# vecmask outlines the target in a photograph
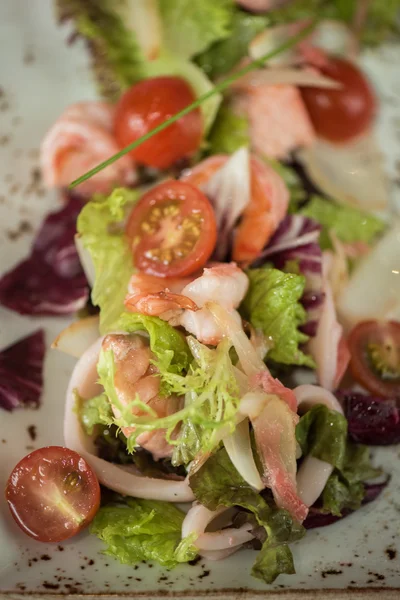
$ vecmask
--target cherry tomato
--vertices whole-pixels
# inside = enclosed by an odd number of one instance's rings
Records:
[[[132,251],[135,266],[144,272],[162,277],[180,277],[193,273],[203,266],[211,255],[215,247],[217,231],[213,208],[204,194],[187,182],[169,180],[151,189],[142,197],[131,213],[126,230],[132,241]]]
[[[373,394],[385,397],[396,396],[400,395],[400,323],[392,321],[382,322],[372,320],[362,322],[355,326],[348,339],[349,350],[351,355],[350,366],[353,377],[364,387]]]
[[[366,78],[358,67],[343,58],[331,57],[323,64],[319,66],[319,70],[325,75],[341,83],[343,88],[337,89],[325,89],[313,87],[304,87],[300,88],[303,99],[309,112],[312,122],[318,134],[329,141],[338,143],[347,142],[365,132],[371,125],[375,114],[376,102],[374,94]]]
[[[96,476],[92,469],[80,455],[64,447],[48,446],[35,451],[23,458],[12,471],[6,487],[6,497],[12,516],[21,529],[28,535],[41,542],[57,542],[67,539],[79,532],[93,519],[100,505],[100,487]]]
[[[117,105],[115,115],[115,135],[118,143],[121,147],[125,147],[168,119],[190,104],[196,99],[192,90],[185,80],[179,77],[163,76],[148,79],[140,82],[132,87],[122,96]],[[132,157],[138,162],[145,165],[162,169],[166,169],[180,159],[191,155],[198,150],[202,139],[203,127],[200,109],[195,109],[147,141],[141,144],[131,152]]]

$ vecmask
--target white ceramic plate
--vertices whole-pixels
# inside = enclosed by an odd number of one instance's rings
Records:
[[[39,597],[70,594],[119,598],[128,597],[154,598],[172,594],[176,597],[243,598],[261,596],[291,598],[299,596],[317,598],[365,597],[369,594],[386,598],[400,598],[400,568],[397,553],[400,549],[397,542],[400,505],[400,447],[378,450],[375,461],[392,474],[390,486],[379,500],[339,523],[327,528],[309,532],[305,539],[293,546],[297,575],[279,577],[275,584],[266,586],[248,575],[255,555],[250,551],[241,552],[222,562],[180,567],[170,573],[150,564],[131,569],[101,555],[102,543],[86,533],[62,545],[42,545],[24,536],[12,522],[1,491],[12,468],[29,450],[51,444],[62,444],[62,420],[64,395],[74,360],[49,349],[51,342],[68,321],[60,318],[30,319],[0,308],[0,347],[4,347],[41,326],[45,327],[48,350],[45,365],[45,388],[41,407],[39,411],[0,412],[0,597]],[[87,68],[87,56],[82,43],[68,49],[64,43],[66,32],[55,28],[50,0],[0,0],[0,258],[2,272],[21,260],[28,251],[35,229],[48,211],[59,206],[56,194],[46,192],[40,184],[34,183],[38,166],[38,147],[45,131],[66,106],[75,101],[92,99],[96,96]],[[378,125],[379,140],[387,158],[388,171],[394,184],[400,177],[400,72],[398,68],[399,48],[386,48],[365,57],[365,65],[381,96],[384,106]],[[26,428],[36,425],[37,439],[31,440]],[[29,223],[33,229],[27,232],[25,223]]]

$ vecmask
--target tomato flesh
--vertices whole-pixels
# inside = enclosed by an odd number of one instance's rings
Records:
[[[330,57],[326,62],[319,66],[319,70],[328,77],[337,81],[343,86],[339,89],[325,89],[313,87],[302,87],[300,90],[315,129],[321,137],[335,143],[342,143],[350,141],[363,133],[371,126],[376,110],[376,103],[375,96],[366,78],[358,67],[345,59],[334,57]]]
[[[28,535],[41,542],[59,542],[71,537],[81,530],[93,519],[100,505],[100,487],[96,475],[86,461],[76,452],[62,447],[52,446],[38,449],[22,459],[13,470],[7,483],[5,496],[13,518],[22,530]]]
[[[185,80],[179,77],[164,76],[151,78],[140,82],[132,87],[122,96],[117,105],[114,120],[114,129],[117,142],[121,147],[125,147],[153,129],[189,105],[195,100],[195,96],[191,88]],[[131,151],[131,156],[139,163],[161,169],[166,169],[181,159],[190,156],[198,150],[201,143],[203,132],[203,125],[200,109],[196,108]]]
[[[163,277],[181,277],[193,273],[203,266],[211,255],[215,247],[217,231],[213,208],[204,194],[199,190],[186,182],[169,180],[151,189],[142,197],[131,213],[126,230],[131,243],[134,264],[140,270],[152,275]]]
[[[351,332],[348,341],[349,350],[351,355],[350,368],[354,379],[373,394],[385,397],[400,396],[400,323],[392,321],[388,322],[380,322],[372,320],[359,323]]]

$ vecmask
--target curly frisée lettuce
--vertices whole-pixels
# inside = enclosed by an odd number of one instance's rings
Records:
[[[77,228],[83,246],[90,255],[95,271],[95,280],[91,296],[93,304],[100,307],[100,332],[103,334],[115,329],[114,325],[124,309],[124,300],[128,286],[129,279],[133,271],[132,257],[122,224],[125,218],[127,209],[133,205],[138,198],[138,191],[120,188],[114,190],[109,197],[97,195],[85,205],[78,217]]]
[[[166,502],[128,498],[122,499],[119,503],[103,506],[97,514],[90,527],[90,532],[100,538],[107,545],[104,553],[117,559],[124,564],[135,564],[142,561],[154,561],[167,568],[173,568],[179,564],[193,560],[197,554],[197,550],[193,545],[194,537],[181,539],[181,530],[184,517],[184,513],[173,505]]]
[[[190,477],[190,485],[198,501],[211,510],[216,510],[219,506],[234,507],[239,507],[247,511],[240,514],[241,519],[250,522],[256,528],[262,528],[264,534],[256,536],[263,538],[263,546],[257,557],[252,570],[252,575],[268,583],[272,583],[279,574],[285,573],[290,574],[295,573],[292,554],[288,544],[303,537],[305,531],[301,525],[294,521],[286,510],[277,509],[271,500],[271,506],[266,499],[249,486],[233,466],[225,449],[220,449],[210,457],[202,467]]]
[[[233,430],[240,398],[229,353],[231,345],[229,341],[223,340],[215,350],[210,349],[189,337],[189,346],[195,359],[191,364],[186,375],[179,373],[182,368],[182,363],[178,366],[168,359],[155,360],[164,386],[163,391],[185,397],[185,402],[182,409],[166,417],[158,417],[156,413],[138,397],[134,398],[127,404],[122,403],[114,387],[115,365],[112,351],[101,351],[97,367],[100,382],[110,402],[119,414],[119,418],[113,417],[112,422],[119,427],[135,427],[134,431],[127,440],[128,452],[134,452],[136,445],[136,440],[140,434],[158,429],[166,429],[165,439],[175,448],[172,460],[174,465],[186,464],[198,454],[212,451],[220,441],[222,432],[226,434]],[[140,416],[132,413],[132,409],[142,412]],[[176,437],[176,426],[180,426],[180,434]],[[161,330],[153,329],[154,336]],[[138,329],[143,329],[143,325],[138,325]]]
[[[300,302],[305,286],[305,276],[289,273],[285,273],[276,269],[264,267],[246,271],[250,282],[248,292],[239,310],[244,318],[248,320],[255,329],[262,332],[270,349],[267,354],[267,358],[281,364],[303,365],[313,368],[315,365],[313,359],[302,351],[298,346],[307,342],[308,337],[300,331],[299,327],[305,323],[307,319],[306,312]]]

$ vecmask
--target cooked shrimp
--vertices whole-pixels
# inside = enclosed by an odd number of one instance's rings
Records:
[[[235,99],[235,110],[248,116],[250,123],[250,138],[252,148],[259,154],[272,158],[285,159],[291,151],[299,147],[307,147],[313,144],[315,137],[315,133],[298,88],[292,85],[274,85],[262,84],[248,85],[240,90]]]
[[[255,259],[267,243],[285,216],[288,208],[289,198],[289,192],[283,180],[276,171],[253,155],[250,159],[251,191],[250,201],[242,214],[242,219],[237,229],[234,241],[232,257],[236,262],[250,262]],[[225,165],[229,157],[221,154],[207,159],[195,167],[183,173],[182,178],[202,189],[216,172]]]
[[[68,185],[75,179],[101,162],[118,152],[119,148],[113,136],[113,107],[103,102],[87,102],[73,105],[66,109],[61,116],[47,133],[41,147],[41,164],[45,183],[51,187],[59,186],[64,187]],[[125,156],[98,173],[89,180],[79,185],[77,189],[83,196],[91,196],[94,192],[109,193],[115,185],[128,185],[134,183],[136,179],[136,173],[132,160],[129,156]]]
[[[248,285],[248,279],[244,272],[234,263],[226,264],[217,263],[204,270],[202,275],[188,283],[188,279],[182,280],[179,287],[179,280],[162,279],[142,274],[135,274],[131,279],[129,286],[130,293],[125,300],[126,307],[130,310],[158,316],[176,326],[181,325],[190,333],[196,336],[199,341],[208,344],[218,344],[222,337],[222,333],[214,318],[205,306],[209,302],[215,301],[229,311],[239,323],[241,318],[235,309],[242,301],[247,291]],[[170,293],[170,286],[174,289],[174,293]]]
[[[156,368],[151,364],[152,352],[146,344],[146,339],[137,335],[109,334],[104,339],[102,344],[103,350],[113,350],[115,369],[114,385],[120,401],[126,405],[138,396],[143,403],[156,412],[158,417],[164,417],[176,412],[181,407],[181,399],[175,396],[165,397],[159,396],[160,383]],[[153,454],[155,459],[171,456],[172,446],[166,441],[165,430],[160,429],[155,431],[142,433],[137,439],[138,444]],[[134,432],[135,427],[123,427],[122,431],[127,438]],[[120,416],[117,408],[112,406],[114,414],[117,418]],[[132,412],[137,415],[141,414],[140,409],[134,408]]]
[[[249,204],[244,210],[241,221],[237,229],[233,249],[233,260],[240,262],[251,262],[256,259],[261,251],[275,232],[287,212],[289,201],[289,192],[283,180],[274,169],[254,156],[251,159],[251,199]]]

